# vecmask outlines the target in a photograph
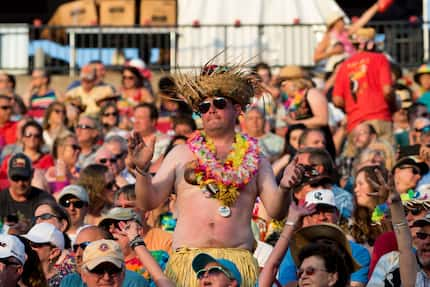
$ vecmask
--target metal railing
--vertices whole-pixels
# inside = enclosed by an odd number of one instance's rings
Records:
[[[236,60],[256,62],[261,61],[267,62],[272,66],[282,66],[288,64],[307,66],[314,66],[312,58],[313,52],[325,29],[325,25],[285,24],[255,25],[186,25],[171,27],[102,27],[98,26],[86,27],[37,27],[18,25],[0,25],[0,69],[21,72],[27,72],[36,67],[44,67],[52,72],[73,73],[90,60],[101,60],[109,67],[115,68],[121,66],[127,58],[142,58],[153,69],[169,70],[173,68],[188,69],[197,68],[218,53],[222,52],[221,57],[227,61]],[[383,46],[386,53],[404,67],[415,67],[421,64],[427,56],[425,45],[428,48],[428,33],[423,33],[423,27],[427,28],[427,24],[421,24],[406,22],[375,22],[370,25],[376,28],[378,34],[384,35]]]

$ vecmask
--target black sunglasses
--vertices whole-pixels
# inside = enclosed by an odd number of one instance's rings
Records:
[[[426,133],[430,132],[430,125],[428,125],[420,129],[416,128],[415,129],[416,132]]]
[[[114,162],[115,164],[117,160],[116,156],[115,158],[109,158],[111,159],[103,158],[99,159],[99,162],[102,164],[106,164],[109,160],[109,162],[114,164]]]
[[[0,106],[1,109],[4,110],[9,110],[13,107],[11,106]]]
[[[58,218],[58,216],[48,213],[45,213],[38,216],[36,216],[33,218],[33,222],[36,222],[38,219],[47,220],[54,218]]]
[[[217,98],[213,98],[212,102],[215,108],[222,110],[223,109],[227,106],[227,101],[225,98],[221,97],[215,97]],[[204,101],[198,105],[198,109],[201,114],[204,114],[208,112],[211,106],[211,102],[209,101]]]
[[[116,160],[122,159],[127,153],[125,152],[120,153],[115,155]]]
[[[38,243],[30,241],[30,243],[29,241],[31,247],[35,249],[43,248],[44,247],[49,246],[54,247],[51,243],[47,242],[43,243]]]
[[[423,210],[427,210],[422,206],[418,205],[413,205],[415,206],[406,206],[404,207],[404,211],[406,216],[410,213],[415,216],[419,215]]]
[[[81,148],[79,145],[75,144],[70,144],[72,145],[69,145],[73,150],[78,151],[79,150],[80,152]]]
[[[307,267],[303,269],[299,269],[297,272],[297,278],[300,279],[303,274],[306,274],[307,276],[311,276],[315,274],[318,271],[328,272],[324,269],[317,268],[310,266]]]
[[[68,200],[64,200],[60,201],[60,204],[64,207],[68,208],[72,205],[76,208],[81,209],[85,204],[85,202],[80,200],[74,200],[66,199]]]
[[[12,177],[11,175],[11,180],[15,182],[24,181],[30,181],[30,177],[28,177],[17,175],[13,175]]]
[[[84,241],[84,242],[77,244],[73,244],[72,249],[73,247],[73,252],[76,253],[79,248],[82,248],[80,249],[85,250],[86,247],[90,244],[92,243],[89,241]]]
[[[110,276],[116,276],[120,273],[121,273],[123,269],[121,268],[119,268],[111,264],[103,266],[98,265],[98,266],[91,270],[89,270],[89,272],[98,276],[103,276],[107,273]]]
[[[118,116],[118,113],[117,112],[113,112],[111,113],[104,113],[103,116],[105,117],[114,116],[114,117]]]
[[[417,238],[421,240],[424,240],[428,238],[429,236],[430,238],[430,233],[421,232],[417,232],[416,235]]]

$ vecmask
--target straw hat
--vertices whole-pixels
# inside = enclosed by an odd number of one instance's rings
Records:
[[[288,65],[290,66],[285,66],[280,70],[279,77],[280,80],[288,80],[302,78],[306,77],[307,75],[306,73],[301,67],[293,65]]]
[[[373,28],[370,27],[366,28],[361,28],[356,31],[353,36],[352,42],[354,42],[356,43],[369,41],[374,39],[376,35],[376,30]]]
[[[297,266],[299,265],[299,254],[302,249],[307,245],[311,243],[315,242],[319,239],[327,239],[332,241],[336,243],[343,248],[346,256],[352,265],[352,273],[358,270],[362,267],[355,260],[352,255],[350,244],[344,233],[337,225],[325,223],[320,223],[322,224],[313,225],[301,228],[294,234],[291,240],[291,254],[293,259]]]

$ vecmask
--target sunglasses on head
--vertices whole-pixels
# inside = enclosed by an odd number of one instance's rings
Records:
[[[315,274],[318,271],[328,272],[324,269],[317,268],[310,266],[307,267],[303,269],[301,267],[297,272],[297,278],[300,279],[303,274],[306,274],[307,276],[311,276]]]
[[[429,236],[430,238],[430,233],[421,232],[417,232],[416,235],[417,238],[421,240],[424,240],[428,238]]]
[[[24,181],[30,181],[30,177],[21,176],[17,175],[13,175],[15,176],[11,176],[11,180],[15,182]]]
[[[114,158],[107,159],[109,158],[103,158],[99,159],[99,162],[102,164],[106,164],[108,161],[113,164],[116,163],[117,159],[116,157]]]
[[[112,264],[108,264],[110,265],[99,265],[92,269],[93,270],[88,270],[89,272],[98,276],[103,276],[107,273],[110,276],[116,276],[122,272],[122,268],[119,268]]]
[[[227,106],[227,101],[225,98],[221,97],[215,97],[217,98],[213,98],[212,102],[215,108],[222,110],[223,109]],[[204,114],[208,112],[211,106],[211,102],[209,101],[203,101],[198,105],[198,109],[201,114]]]
[[[84,249],[92,242],[88,241],[84,241],[84,242],[77,244],[73,244],[72,249],[73,247],[73,252],[76,253],[80,247],[82,250],[86,250]]]
[[[94,129],[94,127],[87,125],[83,124],[79,124],[75,127],[78,129]]]
[[[212,267],[207,267],[209,268],[199,270],[196,274],[197,279],[199,280],[203,278],[206,273],[210,276],[217,275],[222,273],[226,275],[230,280],[231,278],[229,272],[222,267],[220,266],[210,266]]]
[[[38,216],[36,216],[33,218],[33,222],[35,222],[40,219],[43,220],[48,220],[54,218],[58,218],[58,216],[48,213],[45,213]]]
[[[81,209],[85,204],[85,202],[80,200],[74,200],[66,199],[68,200],[64,200],[60,201],[60,204],[64,207],[69,208],[72,204],[74,208],[76,208]]]

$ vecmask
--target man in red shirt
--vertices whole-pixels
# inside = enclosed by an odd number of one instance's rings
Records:
[[[358,52],[342,63],[337,74],[333,94],[333,102],[336,106],[345,110],[347,117],[347,130],[349,133],[359,124],[365,122],[372,125],[380,138],[393,142],[391,114],[394,98],[391,87],[392,84],[390,66],[385,54],[375,52],[375,45],[373,41],[376,31],[372,28],[367,28],[358,30],[356,41],[358,45]]]
[[[12,105],[13,107],[12,99],[9,97],[4,95],[0,95],[0,151],[5,145],[15,143],[17,140],[17,122],[13,122],[10,120],[12,113]]]

